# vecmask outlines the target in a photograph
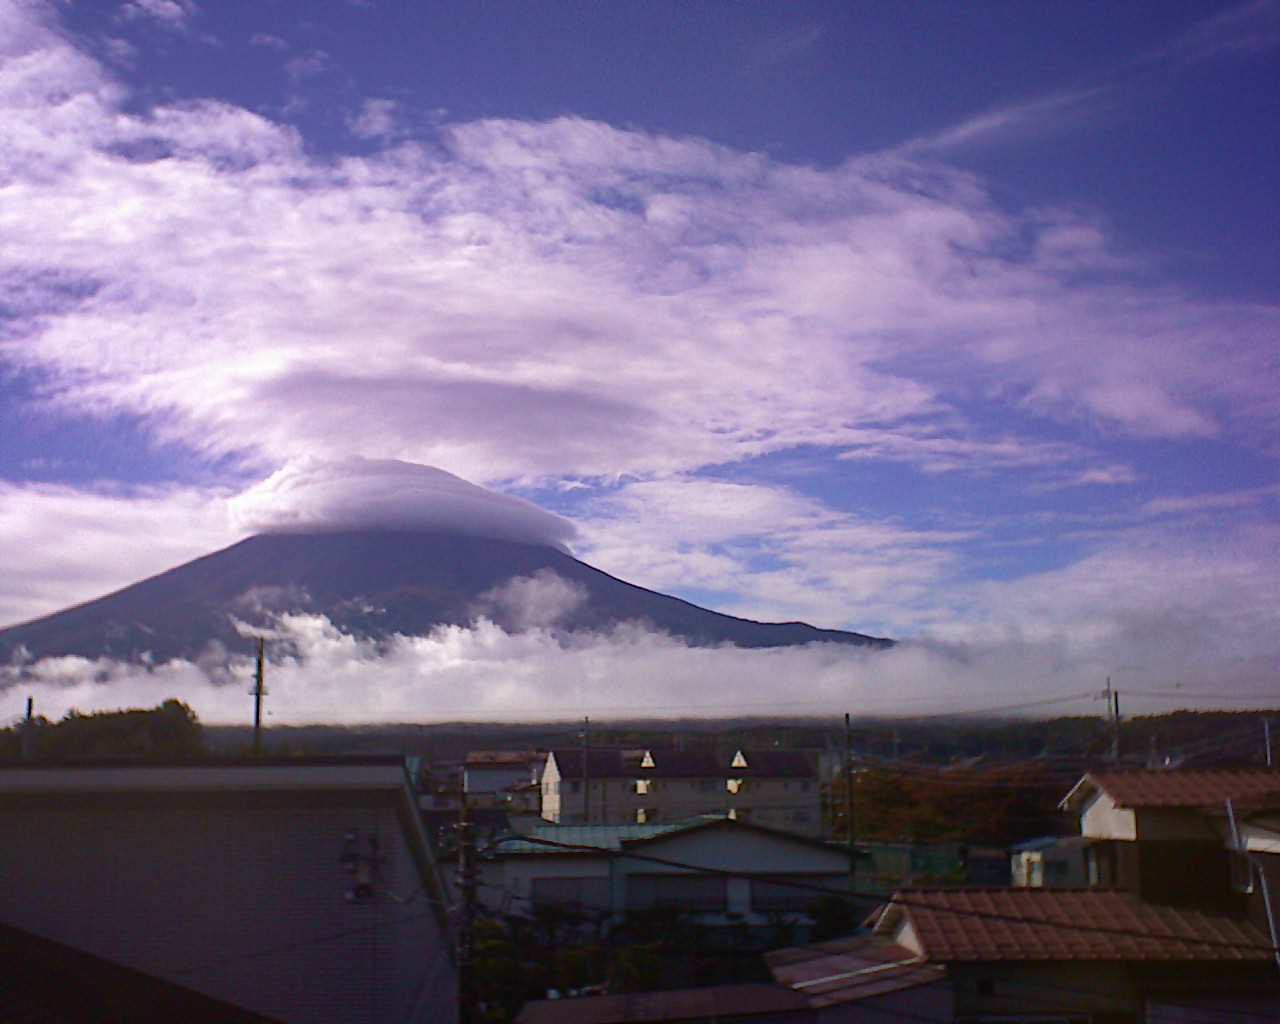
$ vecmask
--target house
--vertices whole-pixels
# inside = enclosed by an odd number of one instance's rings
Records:
[[[502,751],[470,751],[463,761],[463,788],[472,806],[478,806],[483,802],[501,803],[508,790],[538,782],[546,757],[533,750]]]
[[[1252,873],[1236,848],[1231,819],[1247,813],[1253,830],[1280,810],[1280,773],[1269,769],[1234,770],[1144,770],[1086,773],[1062,801],[1061,807],[1079,815],[1082,837],[1087,841],[1086,864],[1089,885],[1124,889],[1149,901],[1239,913],[1246,913]],[[1280,867],[1270,874],[1273,884]]]
[[[548,909],[617,926],[630,914],[657,909],[685,912],[707,927],[786,925],[807,928],[810,920],[807,909],[826,893],[846,893],[849,885],[849,859],[847,849],[723,817],[654,825],[544,826],[525,836],[515,836],[496,842],[480,861],[480,898],[491,911],[528,917]]]
[[[719,814],[813,837],[822,835],[821,795],[815,760],[806,752],[771,750],[762,752],[736,751],[732,758],[721,759],[711,751],[638,750],[565,748],[550,751],[541,780],[542,818],[560,824],[651,824],[676,821],[703,814]]]
[[[920,889],[900,891],[875,916],[873,934],[928,963],[943,967],[954,998],[954,1021],[1043,1020],[1129,1022],[1201,1018],[1151,1017],[1154,1007],[1216,1006],[1224,1012],[1247,1013],[1280,1000],[1274,948],[1266,933],[1247,920],[1197,910],[1146,903],[1130,892],[1009,887],[1005,889]]]
[[[456,1018],[455,972],[440,882],[401,758],[365,758],[135,765],[28,765],[0,768],[0,925],[264,1018],[303,1022],[451,1021]]]
[[[880,1024],[891,1020],[939,1022],[951,1020],[952,999],[943,968],[926,963],[906,950],[865,936],[765,953],[765,960],[775,978],[774,984],[730,984],[697,988],[528,1002],[516,1018],[517,1024],[653,1024],[670,1021],[709,1022],[720,1024]]]
[[[1010,875],[1014,886],[1058,888],[1084,888],[1088,879],[1088,856],[1089,840],[1082,836],[1045,836],[1014,844],[1010,851]]]

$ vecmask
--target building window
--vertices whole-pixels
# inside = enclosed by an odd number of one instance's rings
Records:
[[[644,824],[648,823],[649,817],[649,812],[647,808],[637,808],[635,814],[635,819],[637,824]]]
[[[634,792],[638,795],[647,795],[650,791],[650,781],[645,779],[637,779],[634,783]]]
[[[739,778],[730,778],[726,780],[726,788],[729,793],[733,794],[737,794],[745,791],[746,787],[746,780]]]

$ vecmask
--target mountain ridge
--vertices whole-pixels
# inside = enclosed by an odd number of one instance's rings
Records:
[[[362,636],[421,635],[440,625],[468,626],[482,613],[507,628],[520,628],[520,613],[501,594],[512,581],[533,581],[524,597],[536,605],[540,588],[565,606],[546,624],[570,631],[603,631],[632,620],[699,646],[723,644],[760,648],[819,642],[888,647],[893,641],[848,631],[821,629],[801,622],[763,623],[728,615],[618,579],[551,546],[440,531],[354,530],[319,533],[261,533],[110,593],[48,615],[0,629],[0,662],[66,655],[134,661],[208,657],[219,650],[248,653],[251,643],[234,624],[261,625],[283,611],[326,615],[340,630]]]

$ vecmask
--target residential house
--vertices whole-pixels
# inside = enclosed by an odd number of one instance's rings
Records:
[[[923,962],[906,950],[864,936],[765,953],[765,959],[776,980],[774,984],[737,984],[650,992],[528,1002],[516,1019],[517,1024],[652,1024],[675,1021],[715,1022],[719,1024],[882,1024],[886,1021],[950,1021],[953,1001],[943,968]]]
[[[494,912],[527,916],[550,909],[615,925],[631,913],[659,908],[686,912],[708,927],[789,925],[804,928],[810,920],[806,910],[826,892],[848,892],[849,858],[845,848],[721,817],[655,825],[544,826],[525,836],[515,836],[496,842],[480,861],[480,899]]]
[[[919,889],[901,891],[875,916],[873,934],[927,963],[943,967],[953,996],[955,1022],[1046,1020],[1119,1024],[1175,1019],[1164,1014],[1193,1005],[1214,1005],[1225,1012],[1250,1013],[1280,1000],[1274,948],[1266,933],[1247,920],[1198,910],[1146,903],[1131,893],[1108,890],[1059,890],[1039,888]]]
[[[1009,862],[1011,879],[1014,886],[1057,888],[1082,888],[1087,885],[1089,840],[1082,836],[1045,836],[1014,844],[1010,851]]]
[[[815,761],[807,752],[769,750],[760,753],[737,750],[732,758],[721,759],[711,751],[633,750],[565,748],[550,752],[541,780],[542,817],[559,824],[651,824],[682,820],[701,814],[717,814],[814,837],[822,835],[821,795]]]
[[[0,925],[269,1019],[304,1022],[448,1022],[456,1018],[455,973],[442,889],[401,758],[363,758],[147,765],[29,765],[0,768]]]
[[[531,785],[539,780],[546,757],[533,750],[503,751],[472,751],[467,754],[463,763],[463,789],[471,806],[504,804],[508,790]]]
[[[1269,769],[1236,770],[1143,770],[1087,773],[1065,797],[1060,806],[1079,815],[1082,836],[1088,843],[1086,854],[1087,881],[1092,886],[1121,888],[1154,902],[1244,913],[1249,903],[1252,885],[1249,865],[1236,848],[1231,820],[1238,806],[1250,816],[1249,828],[1258,828],[1280,811],[1280,773]]]

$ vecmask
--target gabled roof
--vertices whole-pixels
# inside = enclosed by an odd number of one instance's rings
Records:
[[[642,767],[635,773],[638,778],[695,778],[704,777],[723,778],[726,774],[726,766],[713,752],[700,750],[688,751],[664,750],[650,750],[648,759],[652,761],[652,767]]]
[[[669,833],[687,830],[703,823],[699,818],[685,821],[657,824],[645,824],[570,826],[555,825],[537,826],[524,835],[504,837],[494,843],[494,852],[499,855],[556,854],[583,854],[592,855],[596,852],[619,852],[625,842],[649,839]],[[563,847],[590,847],[586,850],[568,849]],[[558,845],[549,845],[544,841],[549,841]]]
[[[1280,771],[1259,768],[1232,770],[1148,770],[1088,772],[1060,802],[1061,809],[1079,810],[1094,792],[1103,792],[1124,809],[1161,808],[1165,809],[1219,807],[1228,799],[1249,801],[1253,805],[1271,800],[1280,807]]]
[[[624,752],[616,749],[590,748],[585,754],[587,774],[592,779],[636,777],[636,762],[624,758]],[[553,749],[548,756],[554,759],[561,778],[567,780],[581,780],[584,775],[584,751],[580,746]]]
[[[1041,961],[1268,961],[1275,953],[1266,935],[1251,923],[1218,915],[1145,903],[1129,893],[1105,890],[1008,889],[913,889],[898,891],[879,913],[874,933],[892,939],[904,921],[909,924],[928,960],[935,962]]]

